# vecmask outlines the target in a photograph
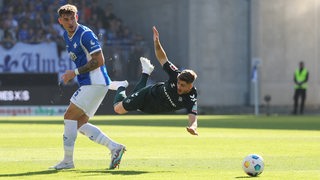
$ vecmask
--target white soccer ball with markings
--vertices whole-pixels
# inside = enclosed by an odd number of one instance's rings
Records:
[[[253,176],[253,177],[257,176],[263,172],[264,168],[264,162],[263,158],[259,155],[255,154],[251,154],[247,156],[243,159],[242,167],[245,173],[249,175],[249,176]]]

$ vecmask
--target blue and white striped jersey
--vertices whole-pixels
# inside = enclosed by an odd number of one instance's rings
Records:
[[[67,32],[64,32],[64,39],[66,43],[66,47],[69,54],[70,58],[75,64],[77,68],[82,66],[86,64],[87,62],[91,60],[91,54],[102,50],[97,37],[92,30],[85,26],[78,23],[78,26],[73,36],[69,39]],[[77,79],[80,86],[87,85],[109,85],[111,81],[106,69],[105,65],[101,66],[101,67],[87,73],[77,75]]]

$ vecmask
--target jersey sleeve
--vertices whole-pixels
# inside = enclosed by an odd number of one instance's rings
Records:
[[[177,79],[177,75],[181,72],[180,71],[174,64],[169,61],[167,61],[163,66],[164,71],[169,75],[169,79],[171,80],[175,80]]]
[[[101,47],[98,40],[97,36],[91,31],[85,31],[82,36],[81,41],[82,44],[88,52],[90,54],[91,54],[100,50],[101,50]]]
[[[193,108],[187,109],[187,113],[190,114],[198,115],[197,114],[197,103],[195,102],[193,106],[191,107]]]
[[[190,101],[189,100],[186,110],[187,108],[187,113],[190,114],[198,115],[197,114],[197,94],[195,91],[193,94],[189,95]]]

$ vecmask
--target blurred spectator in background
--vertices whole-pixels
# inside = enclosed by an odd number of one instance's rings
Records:
[[[29,22],[30,27],[36,30],[41,29],[45,30],[45,26],[46,27],[43,20],[42,16],[40,12],[38,12],[37,14],[36,12],[35,19],[32,19],[30,23]]]
[[[295,87],[294,95],[293,99],[294,99],[294,108],[292,113],[295,115],[297,114],[298,102],[300,98],[300,114],[303,114],[304,112],[304,107],[306,96],[307,87],[307,83],[309,78],[309,74],[308,70],[304,67],[304,63],[302,60],[300,63],[299,61],[299,66],[296,70],[294,74],[294,79]]]
[[[104,17],[105,19],[104,15],[105,11],[104,13],[104,9],[102,9],[99,3],[97,2],[99,1],[90,1],[91,3],[91,12],[93,12],[97,14],[98,16],[98,21],[103,22]]]
[[[22,22],[22,24],[20,28],[18,29],[17,36],[18,41],[26,43],[28,43],[30,38],[29,35],[28,26],[27,22]]]
[[[49,42],[49,40],[46,35],[46,33],[44,29],[36,29],[34,35],[35,35],[33,41],[33,43],[37,44],[40,43],[45,42]]]
[[[3,26],[2,19],[0,19],[0,39],[1,43],[4,37],[4,30]]]
[[[17,30],[18,26],[18,21],[16,21],[13,17],[13,16],[12,12],[9,12],[5,17],[4,23],[6,26],[8,28],[15,32]]]
[[[48,25],[46,27],[49,34],[53,32],[51,31],[56,31],[57,34],[61,36],[62,36],[64,31],[60,24],[56,21],[57,16],[56,18],[55,13],[56,12],[50,12],[47,20],[49,22],[45,23]]]
[[[36,39],[36,33],[34,28],[30,27],[28,27],[28,38],[26,42],[26,43],[33,44],[35,43]]]
[[[7,49],[9,49],[13,47],[15,45],[16,41],[13,34],[7,29],[5,30],[4,31],[4,36],[2,40],[2,46]]]
[[[111,3],[107,3],[104,9],[104,13],[102,17],[103,17],[103,24],[104,24],[106,29],[109,29],[110,23],[110,21],[117,18],[118,17],[114,14],[113,9],[113,4]]]

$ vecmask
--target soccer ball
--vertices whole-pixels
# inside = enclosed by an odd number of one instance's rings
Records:
[[[245,173],[249,175],[249,176],[253,176],[253,177],[257,176],[263,172],[264,168],[264,162],[263,158],[259,155],[255,154],[251,154],[247,156],[243,159],[242,167]]]

